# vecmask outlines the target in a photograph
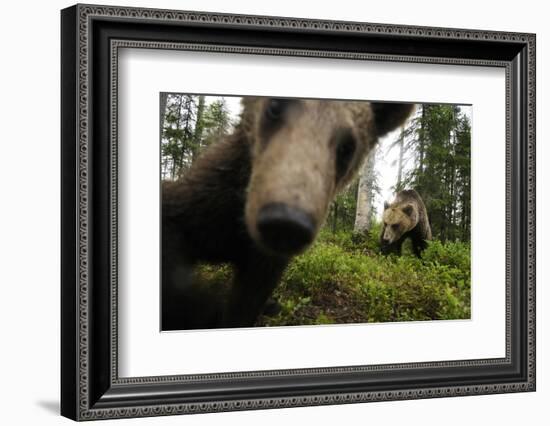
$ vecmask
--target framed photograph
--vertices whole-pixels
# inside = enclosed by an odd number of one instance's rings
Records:
[[[61,414],[72,419],[84,420],[535,391],[535,34],[531,34],[87,5],[76,5],[61,11],[62,91],[62,154]]]

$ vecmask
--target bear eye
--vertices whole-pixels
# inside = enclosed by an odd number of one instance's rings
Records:
[[[355,153],[356,147],[356,140],[350,129],[341,129],[336,132],[335,138],[337,142],[336,151],[336,175],[338,180],[342,178],[346,173]]]
[[[263,112],[260,113],[261,120],[259,129],[264,143],[268,142],[276,131],[281,128],[284,123],[285,116],[287,116],[289,108],[295,104],[297,104],[297,100],[291,99],[272,98],[267,100]]]
[[[399,224],[392,224],[391,226],[393,230],[398,230],[399,228]]]
[[[287,108],[289,104],[289,100],[283,99],[278,99],[274,98],[269,100],[267,106],[265,110],[265,115],[269,120],[274,121],[279,120],[282,116],[284,112]]]

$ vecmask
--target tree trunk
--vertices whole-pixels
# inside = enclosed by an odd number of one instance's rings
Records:
[[[159,115],[160,115],[159,119],[160,137],[162,139],[163,132],[166,113],[166,112],[168,93],[164,92],[160,92],[160,108]]]
[[[400,138],[399,143],[399,153],[398,172],[398,176],[397,181],[396,190],[399,191],[402,189],[402,176],[403,166],[404,144],[404,127],[402,127],[401,130]]]
[[[354,228],[354,232],[361,233],[369,232],[372,224],[373,202],[374,197],[373,190],[374,171],[375,161],[375,149],[372,149],[365,161],[362,167],[358,184],[357,199],[356,214]]]
[[[336,201],[334,201],[333,206],[333,214],[332,231],[333,235],[336,231],[337,222],[338,212],[338,202]]]
[[[456,177],[455,168],[453,167],[451,172],[450,191],[450,197],[451,201],[450,210],[450,222],[451,226],[450,231],[451,235],[450,238],[453,242],[456,238],[456,222],[457,210],[456,212],[457,206],[457,200],[455,200],[455,193]]]
[[[420,175],[423,173],[424,169],[425,142],[425,108],[423,104],[420,107],[422,108],[420,124],[419,139],[419,160],[418,169]]]
[[[163,138],[165,121],[166,111],[167,105],[168,93],[164,92],[160,93],[159,117],[159,142],[162,148],[162,142]],[[162,179],[164,180],[168,173],[168,167],[166,159],[162,162]]]
[[[467,241],[466,238],[466,207],[465,202],[466,204],[466,198],[464,193],[463,192],[461,203],[461,240],[463,241]]]
[[[179,170],[180,158],[184,154],[180,151],[177,155],[173,153],[173,158],[171,174],[171,180],[175,180],[176,176],[179,175]],[[177,114],[176,129],[179,130],[181,129],[182,110],[183,100],[183,95],[176,95],[178,99],[177,106]],[[181,140],[179,145],[181,146]]]
[[[192,162],[194,162],[199,151],[201,143],[204,126],[204,117],[205,103],[205,99],[204,95],[200,95],[197,108],[195,126],[193,136]]]

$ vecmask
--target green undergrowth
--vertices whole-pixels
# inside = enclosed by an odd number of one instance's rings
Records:
[[[377,238],[380,229],[374,229],[368,237],[343,231],[334,233],[323,229],[313,246],[292,261],[273,295],[282,307],[276,316],[261,316],[256,325],[273,326],[405,321],[470,319],[470,247],[468,243],[432,241],[424,252],[421,259],[416,258],[408,247],[404,247],[402,256],[384,256],[379,253]],[[221,284],[230,281],[231,269],[225,266],[201,266],[199,273],[206,282]]]

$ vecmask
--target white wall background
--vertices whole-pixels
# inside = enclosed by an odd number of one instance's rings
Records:
[[[0,206],[0,386],[1,416],[3,424],[69,424],[68,420],[58,416],[59,394],[59,184],[60,180],[59,147],[59,9],[73,4],[67,1],[53,0],[48,2],[26,1],[2,4],[0,87],[0,175],[2,202]],[[549,207],[550,168],[543,163],[550,156],[549,135],[544,118],[550,115],[550,99],[547,79],[550,74],[550,34],[543,2],[535,0],[513,1],[506,0],[485,2],[465,0],[455,2],[395,0],[391,2],[360,2],[352,0],[301,2],[290,0],[263,2],[248,0],[147,0],[103,0],[102,4],[111,4],[182,9],[420,25],[533,32],[537,33],[538,181],[538,310],[538,389],[536,393],[347,405],[148,419],[118,420],[121,424],[165,424],[212,425],[221,423],[229,425],[269,425],[311,423],[326,425],[351,423],[424,425],[465,425],[488,422],[501,425],[546,424],[550,397],[550,316],[547,312],[550,302],[547,284],[550,272],[548,246],[544,240],[550,237],[548,222],[544,224],[545,208]]]

